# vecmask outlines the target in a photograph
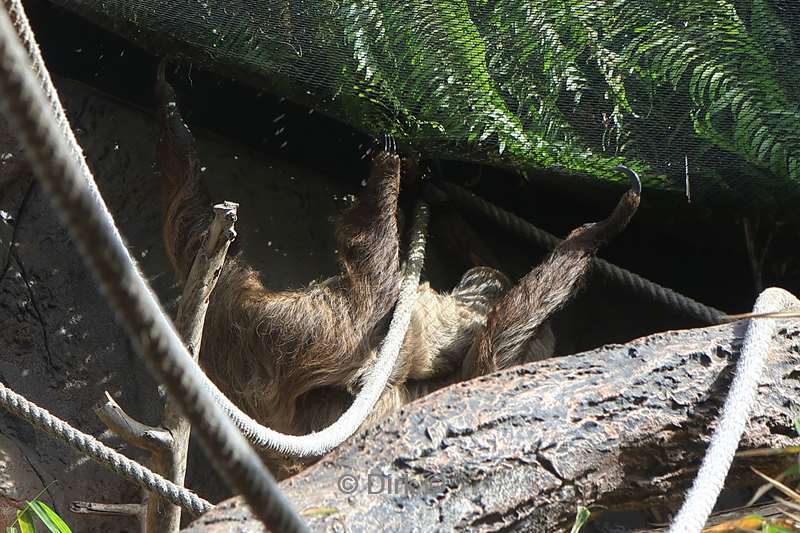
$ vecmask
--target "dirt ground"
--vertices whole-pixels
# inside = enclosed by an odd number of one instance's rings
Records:
[[[0,127],[0,359],[0,379],[7,386],[129,456],[141,459],[142,454],[108,433],[91,410],[108,390],[131,415],[153,425],[158,419],[156,387],[143,364],[128,343],[70,239],[32,175],[7,126]],[[332,225],[334,214],[343,197],[356,191],[343,190],[344,184],[273,159],[268,160],[214,136],[196,132],[208,182],[215,199],[240,202],[239,235],[257,265],[266,271],[265,282],[272,287],[297,287],[336,271]],[[167,308],[173,310],[177,293],[161,240],[162,191],[154,165],[154,145],[157,133],[152,116],[126,107],[74,82],[59,80],[59,90],[104,197],[133,254]],[[78,531],[124,532],[137,530],[136,520],[71,514],[69,504],[74,500],[121,503],[138,501],[139,489],[6,412],[0,411],[0,495],[29,500],[45,489],[43,496]],[[194,453],[187,483],[212,501],[228,494],[199,453]]]

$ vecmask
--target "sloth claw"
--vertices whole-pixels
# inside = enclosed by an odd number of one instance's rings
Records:
[[[625,174],[629,178],[630,182],[631,189],[637,196],[641,194],[642,187],[641,185],[641,181],[637,173],[631,169],[623,165],[619,165],[613,169]]]
[[[392,155],[397,155],[397,144],[393,136],[387,133],[382,133],[380,141],[382,144],[382,148],[385,153]]]

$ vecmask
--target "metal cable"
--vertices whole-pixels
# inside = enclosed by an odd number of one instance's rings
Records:
[[[209,379],[206,384],[218,402],[252,444],[263,449],[273,449],[288,455],[301,456],[321,455],[333,449],[355,432],[364,420],[382,393],[400,350],[416,299],[419,280],[424,261],[425,234],[428,216],[427,206],[419,205],[417,211],[408,258],[409,262],[394,315],[387,336],[381,348],[376,366],[365,381],[365,385],[355,399],[352,405],[339,420],[324,430],[306,436],[284,435],[259,424],[234,405]],[[3,0],[18,34],[31,60],[35,72],[56,116],[56,124],[69,141],[70,145],[80,150],[61,106],[54,86],[42,58],[20,0]],[[81,151],[75,156],[85,175],[91,175]],[[91,186],[95,186],[94,179],[87,181]]]
[[[52,115],[51,104],[30,68],[27,54],[18,40],[5,7],[0,14],[0,102],[8,121],[18,133],[35,173],[42,182],[77,243],[84,259],[91,268],[134,343],[186,415],[218,470],[244,497],[254,514],[269,527],[278,531],[308,531],[307,526],[282,493],[261,460],[218,406],[203,384],[204,376],[189,354],[129,255],[101,198],[94,196],[87,182],[89,178],[76,160],[69,141],[62,133]]]
[[[27,52],[33,72],[37,77],[53,112],[56,124],[62,135],[64,135],[76,161],[80,166],[82,174],[91,193],[96,199],[100,199],[100,193],[89,169],[80,146],[77,141],[62,106],[48,70],[43,59],[23,6],[21,0],[3,0],[4,4],[21,43]],[[105,210],[109,217],[112,217],[107,211],[104,201],[98,201],[98,206]],[[115,225],[112,229],[116,238],[123,240]]]
[[[593,258],[593,266],[605,276],[615,282],[656,302],[663,303],[707,324],[718,324],[726,319],[727,314],[719,310],[696,301],[665,287],[659,285],[623,268],[618,267],[600,258]],[[527,221],[503,209],[452,183],[444,182],[442,184],[449,199],[463,208],[491,219],[505,229],[545,249],[554,249],[561,241],[557,237],[533,225]]]
[[[175,484],[136,462],[110,448],[93,437],[82,432],[0,383],[0,405],[5,409],[65,443],[116,473],[138,484],[147,490],[158,494],[171,502],[197,515],[201,514],[213,508],[212,504],[186,489]]]

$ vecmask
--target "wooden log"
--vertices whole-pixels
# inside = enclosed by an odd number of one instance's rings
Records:
[[[365,429],[310,468],[280,484],[314,530],[376,531],[518,530],[557,531],[570,527],[578,505],[616,510],[648,507],[682,497],[696,472],[731,381],[746,321],[701,329],[665,332],[619,345],[515,368],[443,389],[412,404],[382,422]],[[793,426],[800,389],[800,324],[782,320],[759,389],[759,396],[742,443],[742,449],[799,444]],[[240,498],[224,502],[189,526],[190,532],[263,531]],[[750,465],[774,476],[791,457],[738,457],[728,478],[729,485],[758,484]]]

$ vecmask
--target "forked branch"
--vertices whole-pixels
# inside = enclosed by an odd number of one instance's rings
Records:
[[[230,244],[236,235],[234,225],[237,219],[238,204],[227,201],[214,206],[214,218],[210,226],[206,240],[198,252],[184,287],[176,321],[176,327],[194,360],[198,359],[206,313],[210,297],[221,271]],[[173,441],[171,447],[163,454],[154,456],[156,471],[180,486],[184,484],[191,426],[189,422],[182,414],[177,404],[169,399],[166,404],[162,423],[165,429],[172,434]],[[180,527],[181,508],[170,503],[152,493],[148,502],[145,523],[146,533],[177,532]]]
[[[202,333],[210,296],[214,289],[230,245],[236,234],[234,226],[237,219],[238,203],[224,202],[214,206],[214,216],[203,244],[197,254],[184,287],[176,321],[176,329],[181,335],[191,355],[197,360],[202,339]],[[107,394],[107,400],[96,408],[97,415],[106,426],[128,443],[151,452],[153,469],[182,487],[185,479],[189,440],[191,427],[174,402],[168,400],[165,406],[161,427],[148,426],[132,418]],[[146,533],[177,532],[180,526],[181,509],[159,496],[150,493],[144,512],[134,514],[144,517]],[[107,513],[110,505],[85,502],[75,502],[83,513]],[[111,504],[114,509],[130,508],[125,504],[119,505]]]

